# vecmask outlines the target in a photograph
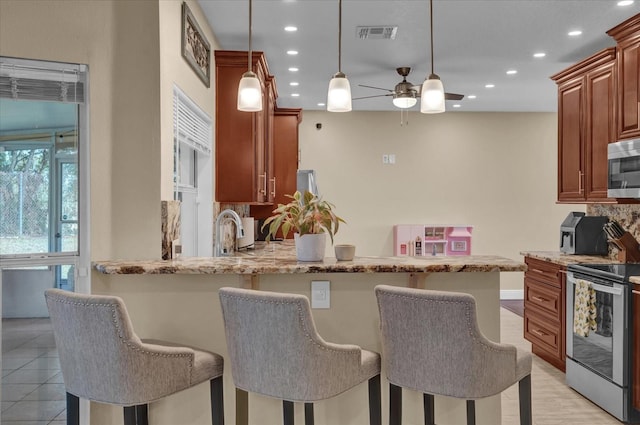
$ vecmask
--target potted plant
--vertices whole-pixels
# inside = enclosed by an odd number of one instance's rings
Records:
[[[267,241],[275,236],[276,232],[281,228],[285,239],[290,231],[294,231],[297,258],[301,261],[323,261],[326,242],[326,233],[330,236],[333,245],[333,236],[338,232],[340,222],[346,222],[334,213],[332,204],[321,199],[309,191],[305,191],[304,195],[297,191],[292,195],[286,195],[292,201],[286,204],[281,204],[273,211],[274,215],[268,218],[263,225],[263,229],[268,226]]]

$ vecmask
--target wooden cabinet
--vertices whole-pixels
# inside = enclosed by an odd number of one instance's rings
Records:
[[[293,108],[275,108],[273,119],[273,178],[270,182],[269,189],[274,204],[287,203],[291,200],[284,195],[292,194],[296,191],[297,185],[298,151],[298,130],[302,117],[302,110]],[[251,215],[257,219],[263,219],[271,216],[275,205],[266,205],[264,206],[251,206]],[[293,234],[289,234],[288,238],[293,238]],[[281,231],[277,236],[282,237]]]
[[[640,13],[606,32],[617,41],[617,91],[618,95],[617,104],[617,139],[627,139],[640,137]]]
[[[558,202],[574,203],[591,202],[615,202],[615,200],[607,198],[607,150],[608,144],[616,141],[615,111],[616,89],[616,48],[608,48],[551,77],[558,85]]]
[[[566,324],[565,309],[566,295],[565,291],[566,267],[529,257],[525,257],[525,262],[528,267],[524,279],[524,337],[532,343],[532,352],[545,360],[559,369],[565,372],[565,346]]]
[[[632,354],[631,358],[632,364],[632,403],[635,409],[640,410],[640,285],[635,284],[632,288],[632,304],[633,308],[632,319],[633,326],[632,349]]]
[[[248,57],[247,52],[237,51],[215,51],[216,79],[216,201],[228,203],[244,203],[257,204],[270,202],[268,185],[272,175],[272,150],[273,112],[277,95],[274,78],[270,76],[266,60],[262,52],[252,52],[252,69],[257,75],[262,84],[263,94],[263,110],[259,112],[245,112],[237,110],[237,93],[238,85],[243,73],[247,71]]]

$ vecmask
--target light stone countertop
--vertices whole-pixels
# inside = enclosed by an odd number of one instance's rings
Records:
[[[524,256],[528,256],[537,259],[554,263],[563,266],[567,266],[573,264],[605,264],[610,263],[614,264],[616,263],[621,263],[615,259],[612,259],[606,256],[580,255],[575,255],[567,254],[557,251],[523,251],[519,253]]]
[[[392,257],[356,257],[351,261],[338,261],[332,257],[326,257],[322,262],[298,262],[295,258],[295,248],[292,241],[261,243],[256,242],[256,249],[241,251],[230,257],[188,257],[171,260],[122,260],[94,261],[93,266],[100,274],[242,274],[246,275],[265,274],[328,273],[423,273],[446,272],[518,272],[526,270],[526,265],[522,262],[498,256],[486,255],[456,256]]]

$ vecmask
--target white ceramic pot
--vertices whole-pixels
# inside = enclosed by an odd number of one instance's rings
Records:
[[[321,261],[324,259],[326,243],[326,233],[312,234],[306,234],[301,236],[295,232],[294,237],[296,249],[297,260],[310,262],[313,261]]]

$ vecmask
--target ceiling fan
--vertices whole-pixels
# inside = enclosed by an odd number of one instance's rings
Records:
[[[403,77],[403,80],[396,85],[393,90],[367,85],[358,85],[362,87],[386,91],[390,93],[385,94],[361,97],[352,99],[355,100],[378,97],[393,96],[393,104],[400,109],[405,109],[413,107],[417,102],[417,100],[420,96],[421,85],[415,85],[407,81],[407,77],[411,71],[411,67],[399,67],[395,69],[399,75]],[[464,98],[464,95],[451,93],[445,93],[445,100],[460,100]]]

